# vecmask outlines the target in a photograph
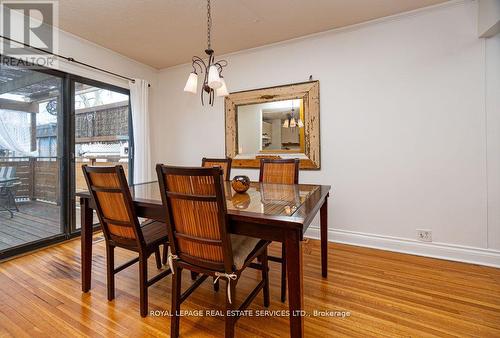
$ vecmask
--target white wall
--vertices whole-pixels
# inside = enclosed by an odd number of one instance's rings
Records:
[[[486,85],[487,89],[486,94],[487,129],[488,133],[487,141],[488,157],[487,165],[488,173],[488,247],[500,249],[500,148],[500,33],[486,40]]]
[[[485,54],[485,40],[477,38],[477,2],[466,1],[440,6],[350,28],[333,31],[269,46],[227,55],[229,65],[225,71],[225,77],[231,92],[307,80],[310,74],[320,81],[322,171],[301,171],[300,182],[331,184],[335,192],[330,203],[330,239],[394,250],[500,266],[500,242],[500,213],[488,224],[487,200],[488,194],[485,90],[485,61],[487,57],[489,69],[499,69],[498,37]],[[224,100],[218,99],[213,107],[200,105],[199,96],[181,93],[190,68],[189,64],[162,70],[159,77],[159,110],[153,118],[153,161],[184,165],[198,165],[203,156],[224,156]],[[417,228],[432,229],[434,243],[429,245],[415,241]],[[257,170],[235,170],[232,174],[248,174],[253,180],[259,176]],[[488,90],[498,93],[498,81],[487,83],[493,88]],[[309,234],[316,236],[318,220],[316,219]],[[498,137],[489,146],[498,148],[500,141]],[[498,101],[492,103],[491,110],[498,110]],[[499,170],[490,173],[498,180]]]

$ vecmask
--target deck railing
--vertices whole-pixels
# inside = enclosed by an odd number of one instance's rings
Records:
[[[0,167],[16,167],[16,177],[19,178],[20,183],[16,188],[16,199],[41,200],[60,204],[60,190],[59,159],[56,157],[0,157]],[[84,164],[103,166],[111,166],[121,164],[124,168],[126,173],[128,173],[128,158],[117,156],[104,156],[102,157],[77,157],[75,161],[75,171],[76,191],[85,190],[86,186],[81,167]]]
[[[124,167],[124,171],[128,179],[128,157],[112,156],[106,156],[104,157],[77,157],[75,165],[76,191],[87,190],[87,185],[85,181],[81,167],[85,164],[93,166],[112,166],[120,164]]]

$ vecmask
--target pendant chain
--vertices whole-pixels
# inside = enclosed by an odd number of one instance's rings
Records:
[[[210,0],[207,0],[207,41],[209,51],[211,48],[211,28],[212,24],[211,15],[211,9]]]

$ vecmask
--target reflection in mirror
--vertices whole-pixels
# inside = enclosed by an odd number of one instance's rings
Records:
[[[238,136],[238,154],[284,153],[304,153],[304,110],[303,99],[295,99],[253,104],[236,106],[237,114]]]

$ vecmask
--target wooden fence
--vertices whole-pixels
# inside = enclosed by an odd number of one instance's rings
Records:
[[[16,190],[16,199],[42,200],[60,204],[60,189],[59,160],[55,157],[0,157],[0,167],[12,167],[16,168],[16,172],[15,177],[19,178],[20,184]],[[111,166],[121,164],[124,168],[128,176],[128,158],[114,157],[107,157],[103,158],[76,158],[75,171],[76,191],[87,190],[81,167],[84,164],[102,166]]]
[[[114,166],[119,164],[123,166],[126,175],[128,180],[128,157],[109,157],[104,158],[84,158],[80,157],[76,159],[75,168],[76,187],[76,191],[84,191],[88,190],[87,185],[85,181],[81,167],[85,164],[93,166]]]

